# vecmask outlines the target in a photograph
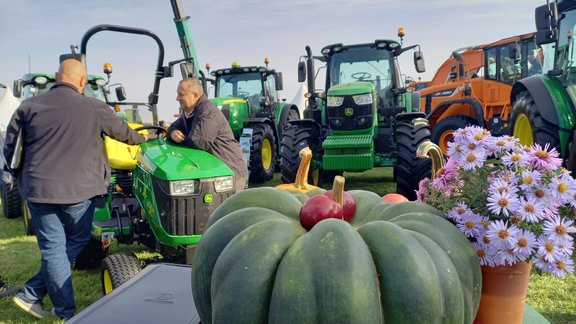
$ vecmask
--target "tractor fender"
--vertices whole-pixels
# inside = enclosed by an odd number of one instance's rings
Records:
[[[313,119],[308,118],[306,119],[302,119],[289,121],[288,124],[291,125],[296,125],[299,127],[307,127],[310,129],[314,129],[316,132],[316,134],[322,134],[321,129],[322,131],[322,126]]]
[[[483,108],[479,101],[474,99],[468,98],[462,98],[442,102],[435,107],[426,117],[430,121],[430,125],[432,126],[436,125],[438,121],[440,116],[447,110],[447,108],[456,103],[467,104],[471,106],[475,113],[477,122],[480,127],[486,128],[486,123],[484,119],[484,115]]]
[[[260,118],[249,118],[245,119],[243,128],[249,128],[252,126],[250,125],[266,123],[271,126],[272,130],[274,131],[274,135],[277,136],[277,133],[276,126],[272,120],[268,118],[262,117]]]
[[[289,114],[289,110],[294,110],[299,113],[298,114],[300,117],[300,112],[297,106],[293,104],[285,104],[282,109],[280,115],[279,114],[278,124],[281,124],[285,122]]]
[[[558,111],[558,107],[556,107],[555,102],[552,97],[550,92],[546,86],[544,76],[536,75],[518,81],[513,86],[511,93],[510,101],[512,108],[519,94],[524,91],[528,91],[534,101],[536,109],[542,117],[548,122],[559,127]]]

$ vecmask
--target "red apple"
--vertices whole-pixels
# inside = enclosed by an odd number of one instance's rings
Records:
[[[388,202],[394,203],[405,202],[409,201],[406,197],[400,194],[396,193],[391,193],[384,195],[382,198],[383,201]]]
[[[343,219],[343,210],[342,206],[328,197],[323,195],[315,195],[306,201],[301,207],[299,216],[301,225],[309,231],[314,225],[322,220],[329,218],[334,218]]]
[[[356,204],[352,196],[348,192],[344,191],[343,192],[343,200],[342,204],[343,212],[343,219],[349,222],[351,221],[355,213],[356,209]],[[329,190],[322,194],[332,199],[332,194],[333,190]]]

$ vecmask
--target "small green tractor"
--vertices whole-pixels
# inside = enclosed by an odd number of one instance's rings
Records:
[[[424,114],[419,111],[419,92],[409,92],[403,85],[397,59],[401,54],[420,45],[404,47],[397,41],[380,39],[371,43],[352,45],[334,44],[323,48],[320,56],[313,56],[310,47],[306,47],[306,54],[298,65],[298,82],[307,81],[309,91],[307,105],[304,111],[304,119],[290,121],[284,131],[281,146],[281,172],[283,182],[294,182],[300,159],[299,151],[308,145],[313,151],[313,160],[311,166],[311,182],[317,185],[332,179],[345,171],[360,172],[377,167],[394,167],[394,178],[397,183],[397,192],[413,200],[420,180],[431,175],[431,160],[417,157],[416,152],[418,145],[430,139],[430,129]],[[315,90],[315,78],[314,59],[325,64],[325,91]],[[417,72],[425,72],[424,59],[421,50],[414,50],[414,62]],[[399,31],[399,36],[403,38],[403,32]]]
[[[108,255],[108,248],[112,241],[125,244],[140,243],[160,253],[163,261],[190,264],[194,249],[200,238],[209,215],[220,203],[233,194],[233,171],[222,161],[206,152],[171,143],[162,136],[158,139],[146,142],[138,146],[131,146],[106,138],[106,146],[112,169],[112,178],[107,196],[102,197],[101,205],[96,209],[92,230],[92,240],[77,259],[75,264],[77,268],[89,268],[102,265],[102,289],[107,293],[129,279],[142,269],[142,263],[135,254],[122,252]],[[157,109],[158,94],[161,79],[172,76],[173,66],[179,63],[184,77],[189,77],[196,72],[190,58],[173,61],[164,66],[164,46],[160,39],[149,30],[112,25],[98,25],[87,31],[83,36],[80,48],[80,55],[86,58],[88,40],[98,32],[115,32],[147,36],[153,39],[159,48],[153,89],[146,103],[124,102],[108,102],[112,105],[145,106],[152,112],[152,125],[129,124],[137,130],[165,133],[165,128],[158,126]]]
[[[514,84],[511,93],[511,101],[513,105],[510,121],[510,133],[520,139],[521,144],[530,145],[537,143],[543,147],[546,145],[557,150],[571,172],[576,172],[576,147],[574,143],[576,132],[576,46],[573,35],[576,31],[576,1],[563,0],[550,2],[535,9],[536,35],[536,43],[542,46],[544,52],[543,69],[545,73],[522,79]]]
[[[267,181],[272,178],[279,160],[279,149],[284,127],[289,121],[300,119],[299,109],[295,105],[284,102],[279,99],[278,91],[283,89],[282,73],[268,68],[269,59],[265,58],[265,66],[241,66],[235,61],[230,68],[226,68],[214,70],[210,73],[214,78],[215,97],[210,99],[226,116],[237,140],[246,133],[247,129],[251,130],[251,136],[249,158],[249,181],[253,183],[259,183]],[[206,67],[208,71],[210,67],[207,63]]]

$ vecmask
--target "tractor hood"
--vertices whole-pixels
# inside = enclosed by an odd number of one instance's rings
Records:
[[[141,144],[137,159],[142,168],[146,171],[152,174],[157,178],[163,180],[185,180],[209,178],[233,175],[233,172],[226,164],[216,157],[204,151],[190,148],[169,142],[163,139],[149,141]]]
[[[218,97],[209,99],[214,105],[220,109],[228,121],[231,128],[236,139],[238,139],[241,135],[245,119],[249,117],[248,103],[246,99],[234,97]]]
[[[352,83],[333,85],[328,91],[328,96],[347,96],[360,94],[371,93],[375,87],[372,83],[368,82],[352,82]]]

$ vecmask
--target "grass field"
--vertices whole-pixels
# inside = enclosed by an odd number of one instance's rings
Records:
[[[21,218],[15,219],[7,219],[0,216],[0,276],[9,283],[22,284],[38,270],[40,258],[35,237],[25,235],[23,222]],[[552,324],[576,323],[576,276],[570,275],[563,279],[559,279],[548,274],[538,274],[534,270],[530,278],[527,302],[548,319]],[[376,169],[360,174],[346,173],[346,189],[361,189],[373,191],[381,195],[395,191],[390,169]],[[79,312],[102,297],[101,292],[100,274],[98,270],[82,271],[74,270],[73,277],[75,295]],[[9,298],[0,298],[0,323],[53,323],[52,319],[37,321],[31,316],[20,311]],[[112,252],[127,249],[134,251],[140,258],[147,258],[153,256],[145,247],[136,245],[112,245]],[[273,180],[262,185],[271,186],[279,183],[278,173]],[[45,299],[45,308],[52,308],[49,298]]]

